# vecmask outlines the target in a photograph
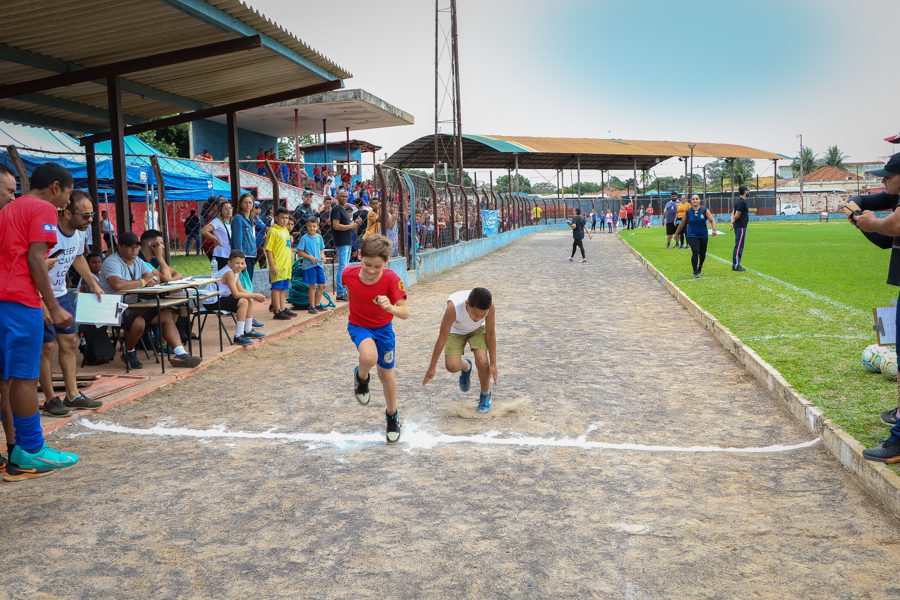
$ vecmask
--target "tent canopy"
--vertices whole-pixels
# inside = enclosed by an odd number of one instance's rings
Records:
[[[165,183],[167,200],[203,200],[213,195],[225,195],[230,197],[230,188],[228,183],[208,173],[192,161],[167,158],[161,152],[134,135],[125,138],[126,172],[129,187],[129,196],[138,199],[146,197],[145,187],[158,185],[150,163],[149,156],[157,156]],[[65,133],[0,122],[0,163],[10,168],[14,167],[5,148],[10,145],[16,145],[29,175],[40,163],[56,162],[70,171],[80,188],[87,181],[87,167],[84,152],[76,139]],[[98,181],[106,186],[112,178],[112,165],[109,141],[96,144]]]

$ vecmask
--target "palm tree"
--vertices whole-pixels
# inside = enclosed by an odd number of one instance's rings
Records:
[[[754,174],[754,164],[752,159],[734,159],[733,169],[735,184],[740,185],[744,184],[751,180]]]
[[[640,172],[640,181],[644,194],[650,186],[653,180],[652,176],[649,170],[645,169]]]
[[[804,146],[801,152],[799,162],[797,158],[795,158],[792,163],[792,169],[796,177],[800,177],[800,166],[802,160],[803,172],[804,176],[814,171],[818,166],[818,157],[809,146]]]
[[[846,166],[844,162],[847,157],[836,145],[828,147],[822,159],[821,164],[836,167],[842,169],[846,169]]]

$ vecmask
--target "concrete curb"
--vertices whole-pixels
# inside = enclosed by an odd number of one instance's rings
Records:
[[[900,477],[883,464],[866,460],[862,455],[863,445],[824,416],[823,411],[796,391],[779,372],[760,357],[708,312],[703,309],[667,278],[632,246],[620,238],[620,240],[676,299],[762,384],[776,397],[783,401],[794,416],[805,424],[808,430],[820,437],[828,450],[861,484],[871,494],[875,496],[895,517],[900,518]]]
[[[102,413],[131,402],[171,384],[188,378],[200,372],[238,352],[251,351],[272,341],[284,338],[303,330],[323,323],[330,318],[347,313],[350,305],[343,303],[330,311],[294,324],[284,329],[261,338],[254,344],[249,346],[236,345],[227,347],[220,353],[210,359],[206,359],[197,367],[189,369],[178,369],[175,373],[171,373],[172,368],[167,369],[166,375],[149,380],[144,384],[129,388],[126,394],[105,402],[99,409],[78,411],[69,416],[56,420],[44,426],[43,430],[45,435],[52,433],[72,421],[82,416],[86,415]]]

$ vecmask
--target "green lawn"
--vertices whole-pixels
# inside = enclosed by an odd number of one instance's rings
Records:
[[[210,260],[206,256],[202,254],[198,256],[194,254],[187,256],[180,254],[177,255],[173,253],[171,256],[171,266],[185,276],[202,275],[206,275],[210,274],[211,270]]]
[[[743,263],[750,271],[738,274],[729,268],[734,237],[727,224],[719,224],[726,234],[711,238],[702,276],[698,281],[692,277],[690,250],[666,249],[664,231],[660,228],[620,233],[624,241],[628,242],[693,299],[781,372],[800,393],[823,409],[829,418],[868,447],[889,434],[879,418],[880,412],[897,405],[898,383],[863,370],[859,361],[863,347],[875,342],[871,309],[877,306],[888,306],[897,296],[898,289],[885,283],[890,251],[876,248],[847,222],[833,223],[750,223]]]

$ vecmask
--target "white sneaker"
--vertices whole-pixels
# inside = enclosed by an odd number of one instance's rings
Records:
[[[569,258],[568,259],[569,262],[573,262],[573,258],[571,257]]]
[[[580,260],[580,263],[587,263],[587,259],[585,258],[584,258]]]

